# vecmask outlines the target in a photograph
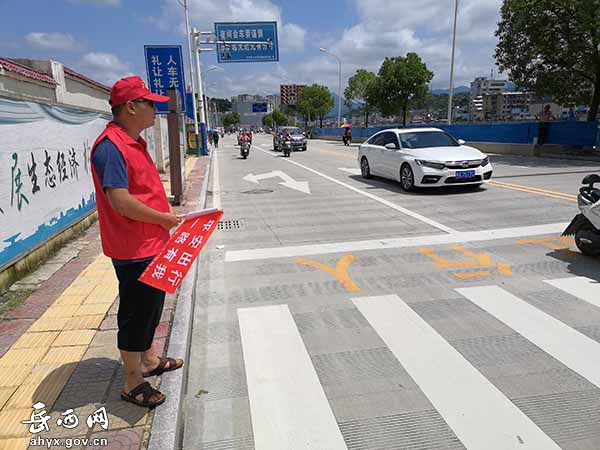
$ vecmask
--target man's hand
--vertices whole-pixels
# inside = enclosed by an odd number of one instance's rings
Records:
[[[160,224],[165,230],[169,230],[173,227],[178,225],[181,219],[177,216],[171,213],[163,213],[163,218],[162,216]]]

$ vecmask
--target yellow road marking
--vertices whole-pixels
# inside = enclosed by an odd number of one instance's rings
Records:
[[[512,184],[501,182],[495,181],[491,181],[489,184],[493,186],[503,188],[524,192],[536,194],[559,199],[573,201],[577,202],[577,196],[575,195],[552,191],[520,185]]]
[[[478,277],[488,276],[492,274],[488,271],[476,271],[474,272],[469,272],[453,274],[458,278],[463,279],[475,278]]]
[[[419,251],[437,262],[433,267],[442,269],[453,268],[482,267],[493,267],[492,256],[484,253],[475,253],[457,245],[450,245],[452,249],[472,259],[463,261],[450,261],[437,255],[433,249],[425,247],[420,248]],[[465,279],[491,275],[490,271],[473,271],[469,272],[456,273],[454,276],[461,279]],[[506,263],[498,263],[496,266],[499,274],[505,276],[512,276],[512,272],[510,264]]]
[[[490,256],[485,254],[476,254],[456,245],[452,245],[451,248],[473,259],[470,260],[462,261],[451,261],[437,255],[433,249],[424,247],[419,249],[421,253],[426,255],[438,263],[433,267],[440,268],[464,268],[478,266],[482,266],[486,267],[492,265]]]
[[[359,258],[350,254],[342,257],[337,263],[335,268],[332,267],[325,264],[301,258],[295,259],[295,262],[299,264],[316,268],[322,270],[331,275],[344,286],[343,287],[349,292],[357,292],[361,291],[360,287],[351,279],[348,270],[350,264]]]
[[[485,253],[477,254],[473,252],[467,250],[460,246],[456,245],[451,245],[451,248],[456,251],[461,253],[470,258],[472,258],[477,261],[479,267],[480,266],[487,267],[492,266],[491,256]]]
[[[578,253],[568,247],[574,244],[574,239],[569,236],[559,236],[557,237],[531,238],[531,239],[518,240],[517,243],[521,245],[534,244],[539,244],[555,250],[567,250]]]
[[[506,263],[498,263],[497,266],[498,271],[501,275],[506,276],[511,276],[513,275],[512,270],[510,264]]]

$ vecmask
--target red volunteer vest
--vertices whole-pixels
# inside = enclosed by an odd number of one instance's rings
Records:
[[[169,239],[169,232],[158,225],[132,220],[123,216],[113,209],[103,189],[92,162],[92,172],[95,189],[98,215],[103,252],[106,256],[117,259],[136,259],[154,256],[160,252]],[[129,136],[124,130],[111,121],[95,142],[91,152],[91,160],[97,145],[106,137],[120,150],[125,162],[128,179],[128,190],[131,195],[149,207],[162,212],[169,212],[169,204],[156,167],[146,149],[146,142],[140,137],[137,142]]]

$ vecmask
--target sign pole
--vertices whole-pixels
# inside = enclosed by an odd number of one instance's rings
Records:
[[[198,43],[198,36],[199,34],[196,28],[193,29],[194,41],[194,47],[196,62],[196,68],[198,83],[199,102],[200,112],[200,131],[202,142],[202,155],[208,155],[208,146],[206,124],[206,120],[204,104],[204,94],[202,84],[202,78],[200,62],[200,49]],[[198,150],[198,157],[200,154]]]
[[[190,69],[190,81],[192,89],[192,99],[194,124],[195,140],[197,148],[199,150],[199,129],[197,109],[196,100],[196,90],[194,82],[194,71],[192,59],[192,53],[190,41],[191,38],[187,3],[187,0],[184,0],[184,5],[186,28],[187,39],[188,57],[188,61]]]

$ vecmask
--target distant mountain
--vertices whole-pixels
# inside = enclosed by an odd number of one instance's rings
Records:
[[[463,93],[467,93],[470,92],[470,88],[466,86],[457,86],[459,87],[454,87],[453,92],[455,94]],[[430,92],[434,95],[447,94],[449,93],[449,89],[434,89]]]
[[[355,101],[352,102],[352,108],[348,108],[345,104],[345,98],[342,97],[341,102],[342,100],[341,109],[341,116],[343,117],[349,114],[351,110],[359,108],[363,105],[359,102]],[[325,117],[329,118],[337,118],[338,104],[338,98],[337,94],[332,92],[331,94],[334,99],[334,106]]]

